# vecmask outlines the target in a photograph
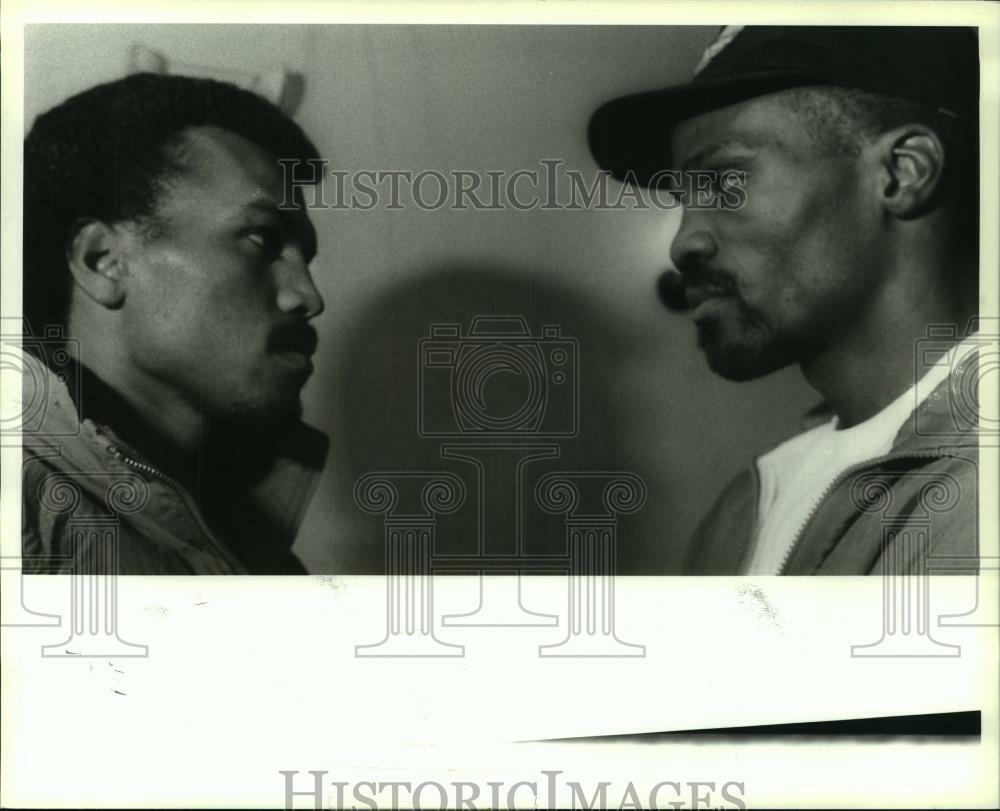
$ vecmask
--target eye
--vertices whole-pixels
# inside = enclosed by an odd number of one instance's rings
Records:
[[[283,237],[279,229],[267,226],[257,226],[247,230],[245,234],[248,240],[259,248],[267,255],[278,255],[282,252],[284,244]]]

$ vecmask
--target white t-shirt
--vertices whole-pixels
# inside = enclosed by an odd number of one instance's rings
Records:
[[[837,418],[790,439],[756,460],[760,481],[755,546],[744,569],[746,575],[771,575],[779,573],[785,558],[812,513],[838,476],[852,466],[889,453],[898,432],[914,410],[938,384],[944,380],[955,365],[956,356],[975,348],[975,343],[967,340],[956,346],[931,367],[916,385],[906,391],[884,409],[866,421],[849,428],[837,429]]]

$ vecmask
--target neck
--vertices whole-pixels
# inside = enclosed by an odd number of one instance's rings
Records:
[[[204,443],[208,427],[208,418],[196,409],[171,385],[121,356],[117,349],[122,343],[103,334],[98,334],[83,321],[71,318],[69,326],[70,335],[75,339],[67,348],[76,356],[76,347],[83,347],[76,359],[109,388],[114,395],[101,394],[101,408],[114,409],[109,400],[116,400],[120,403],[116,411],[109,410],[107,423],[128,442],[150,453],[153,458],[166,455],[177,461],[197,456]],[[85,408],[88,404],[87,391],[81,387],[81,398]]]
[[[976,310],[975,296],[964,295],[953,281],[962,269],[953,267],[944,272],[923,272],[912,266],[891,277],[901,281],[884,285],[869,307],[827,343],[823,349],[802,365],[802,371],[810,385],[822,394],[843,427],[851,427],[874,416],[914,385],[925,367],[916,363],[919,340],[926,339],[929,325],[954,325],[956,342],[963,337],[965,325]]]

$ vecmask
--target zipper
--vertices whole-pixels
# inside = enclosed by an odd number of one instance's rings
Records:
[[[750,469],[753,490],[755,494],[752,511],[752,519],[749,525],[749,537],[746,542],[737,569],[737,573],[743,573],[756,550],[759,540],[757,536],[757,527],[760,515],[760,494],[762,487],[760,472],[755,459]]]
[[[209,526],[198,504],[183,485],[168,475],[148,464],[129,457],[114,445],[109,444],[108,448],[116,458],[134,469],[151,476],[167,484],[181,499],[185,504],[214,551],[232,567],[236,562],[233,556],[224,546]],[[234,567],[242,571],[242,564]]]
[[[876,467],[886,462],[904,459],[943,458],[948,455],[938,450],[899,452],[893,454],[889,454],[859,463],[841,472],[825,489],[821,495],[815,502],[808,516],[797,531],[795,539],[786,552],[778,571],[777,575],[785,575],[791,559],[801,543],[807,529],[824,503],[835,488],[842,484],[845,479],[869,467]]]

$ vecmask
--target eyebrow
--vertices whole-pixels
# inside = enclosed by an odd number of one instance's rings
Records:
[[[317,241],[315,229],[307,217],[300,218],[294,217],[295,210],[279,208],[276,202],[267,198],[262,199],[255,199],[244,204],[240,209],[241,214],[251,211],[257,211],[277,217],[288,231],[298,236],[303,246],[307,263],[311,262],[317,254]]]
[[[681,163],[680,167],[682,171],[686,172],[707,162],[718,153],[726,149],[732,148],[753,149],[761,145],[763,141],[740,138],[728,138],[710,144],[694,153]]]

